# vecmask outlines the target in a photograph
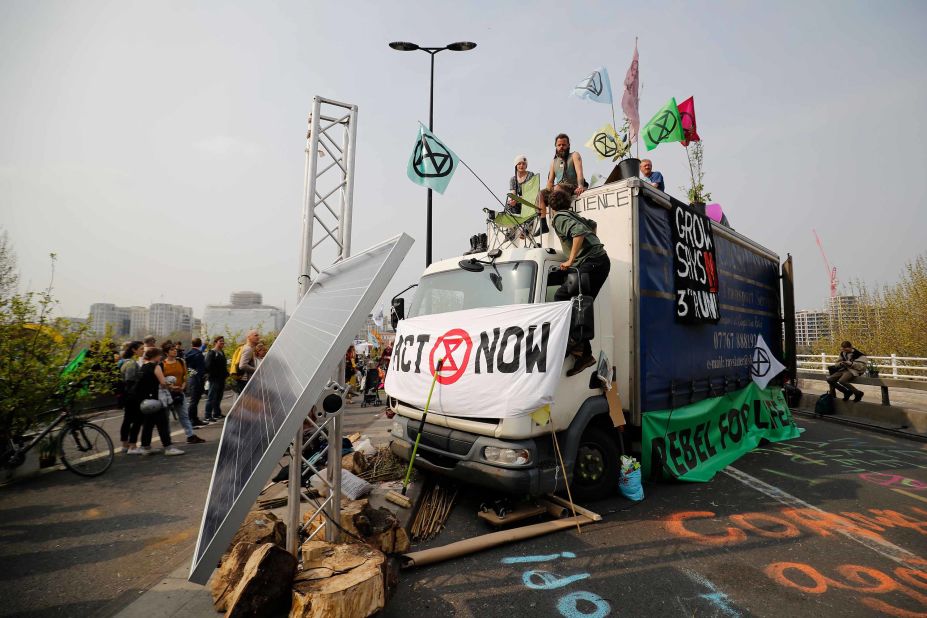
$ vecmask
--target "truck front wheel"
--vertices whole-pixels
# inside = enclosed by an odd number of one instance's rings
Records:
[[[601,428],[594,426],[588,426],[580,439],[573,471],[573,493],[578,500],[600,499],[608,497],[616,491],[618,486],[618,454],[616,445],[612,437]]]

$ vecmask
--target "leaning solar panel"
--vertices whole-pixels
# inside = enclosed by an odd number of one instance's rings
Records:
[[[364,252],[339,262],[320,272],[229,412],[224,425],[191,569],[190,581],[205,583],[310,409],[318,400],[341,358],[413,243],[410,236],[402,234]]]

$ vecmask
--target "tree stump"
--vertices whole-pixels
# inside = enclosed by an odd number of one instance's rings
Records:
[[[383,571],[385,556],[380,552],[364,544],[330,544],[320,552],[316,544],[310,553],[321,556],[314,560],[304,561],[304,569],[297,575],[293,584],[292,603],[290,613],[291,618],[349,618],[371,616],[385,607],[385,587]]]
[[[260,546],[253,552],[245,565],[241,578],[229,600],[226,618],[243,618],[271,616],[287,611],[292,600],[291,589],[297,565],[297,559],[281,547],[269,543]]]
[[[367,468],[367,463],[365,455],[357,450],[342,457],[342,469],[357,474],[364,472]]]
[[[210,589],[215,609],[220,612],[225,612],[228,607],[228,602],[233,595],[237,586],[241,579],[247,561],[259,545],[252,543],[239,543],[234,545],[231,551],[223,557],[222,563],[215,572],[210,581]]]
[[[236,533],[229,547],[234,547],[239,543],[252,543],[258,545],[270,543],[285,549],[286,535],[286,524],[272,513],[261,511],[252,511],[247,514],[244,522]]]

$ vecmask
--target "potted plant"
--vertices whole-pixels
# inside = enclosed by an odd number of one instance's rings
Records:
[[[704,214],[705,210],[705,206],[711,198],[711,194],[705,190],[703,182],[704,175],[703,168],[703,142],[701,140],[690,143],[686,148],[685,146],[690,169],[690,179],[691,183],[688,188],[682,187],[686,191],[690,205],[694,207]]]
[[[631,157],[630,126],[630,122],[628,118],[624,116],[624,123],[618,130],[619,138],[617,146],[617,152],[613,158],[613,162],[618,162],[616,167],[618,176],[615,180],[622,180],[639,176],[640,170],[640,160],[636,158]]]

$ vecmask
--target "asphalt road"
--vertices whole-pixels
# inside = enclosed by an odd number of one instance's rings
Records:
[[[571,530],[423,568],[405,571],[384,616],[441,615],[492,617],[641,615],[780,616],[784,615],[903,616],[927,613],[927,511],[927,447],[922,444],[801,417],[797,422],[807,430],[800,439],[754,451],[707,484],[645,484],[646,500],[636,505],[618,497],[588,505],[605,519],[578,532]],[[218,426],[199,432],[209,442],[189,448],[182,458],[118,456],[113,468],[100,478],[85,480],[63,470],[0,489],[0,616],[110,616],[127,605],[191,557],[219,435]],[[488,531],[475,514],[485,495],[473,488],[463,491],[445,531],[427,546],[441,545]],[[348,407],[350,427],[378,436],[386,424],[377,409]],[[215,616],[204,601],[203,616]]]
[[[174,457],[117,455],[113,466],[100,477],[85,479],[62,469],[0,488],[0,616],[76,616],[109,615],[125,606],[192,555],[222,425],[211,425],[196,432],[208,442],[198,445],[186,445],[182,431],[172,439],[186,454]],[[95,417],[117,444],[121,412],[107,411]],[[172,421],[172,430],[181,431],[177,422]],[[161,446],[155,432],[153,447]],[[223,408],[231,407],[228,399]]]
[[[439,564],[402,572],[399,587],[384,616],[445,615],[482,618],[524,616],[872,616],[927,616],[927,455],[926,445],[814,420],[797,419],[806,432],[799,439],[758,449],[706,484],[645,484],[646,499],[637,505],[619,497],[586,505],[605,517],[602,522],[584,528],[581,534],[574,529]],[[456,506],[445,532],[426,546],[441,545],[485,532],[487,528],[475,517],[482,496],[470,490]]]

